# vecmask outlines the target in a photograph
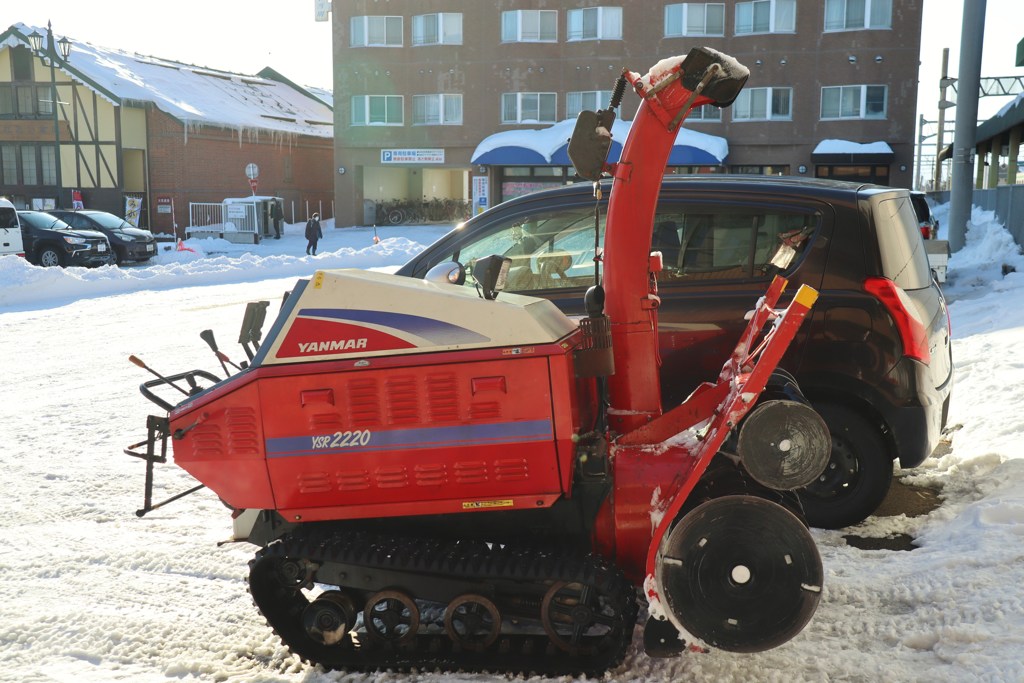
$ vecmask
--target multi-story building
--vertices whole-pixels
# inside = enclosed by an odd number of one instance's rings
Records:
[[[490,204],[543,184],[571,182],[573,172],[562,154],[539,154],[528,133],[495,144],[495,133],[529,129],[543,131],[583,110],[603,107],[622,68],[642,72],[660,60],[704,44],[733,56],[752,70],[746,89],[730,109],[705,108],[692,114],[686,127],[722,140],[727,153],[715,159],[682,155],[673,170],[802,175],[862,180],[909,188],[912,181],[922,0],[767,0],[707,2],[651,2],[647,0],[353,0],[333,3],[336,198],[339,221],[369,222],[375,200],[469,197],[473,187],[488,189]],[[619,117],[631,120],[640,102],[628,92]]]

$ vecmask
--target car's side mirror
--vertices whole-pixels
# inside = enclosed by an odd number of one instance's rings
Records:
[[[464,266],[460,263],[456,261],[446,261],[437,264],[429,269],[425,275],[423,280],[437,284],[443,284],[464,285],[466,278],[466,272]]]

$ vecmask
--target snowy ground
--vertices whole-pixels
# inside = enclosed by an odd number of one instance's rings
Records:
[[[377,246],[369,229],[333,230],[328,222],[318,257],[305,257],[301,226],[289,226],[284,239],[244,248],[217,241],[186,243],[197,252],[162,252],[151,265],[91,270],[34,268],[14,257],[0,257],[0,374],[5,415],[0,421],[0,471],[4,472],[0,514],[0,681],[131,681],[364,682],[493,681],[502,677],[462,674],[349,674],[311,669],[288,655],[254,609],[244,586],[251,546],[215,544],[230,535],[228,512],[206,491],[139,519],[132,513],[142,504],[143,463],[121,454],[123,447],[144,437],[144,416],[153,409],[135,390],[148,376],[126,360],[133,352],[163,372],[218,367],[197,332],[211,327],[229,354],[242,356],[234,342],[245,301],[277,298],[298,279],[321,267],[394,268],[444,232],[438,227],[384,228]],[[847,546],[842,532],[815,532],[827,575],[822,603],[810,626],[789,644],[761,655],[689,654],[670,660],[649,660],[634,647],[623,666],[605,676],[606,681],[1024,681],[1024,379],[1019,345],[1024,342],[1024,259],[1004,228],[989,214],[975,210],[966,248],[952,258],[946,291],[950,299],[957,375],[950,422],[964,426],[951,434],[952,452],[899,475],[912,483],[938,489],[943,504],[926,517],[871,518],[856,531],[861,535],[910,534],[920,547],[910,552],[864,551]],[[168,465],[158,472],[158,499],[193,485],[184,473]],[[1004,263],[1019,271],[1002,275]]]

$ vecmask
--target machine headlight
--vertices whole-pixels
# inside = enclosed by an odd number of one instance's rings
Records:
[[[70,236],[64,236],[63,240],[64,239],[67,243],[75,245],[84,245],[88,243],[86,239],[78,237]]]

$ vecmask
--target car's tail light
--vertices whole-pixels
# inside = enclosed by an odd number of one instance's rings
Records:
[[[908,300],[906,293],[892,281],[885,278],[867,278],[864,283],[864,290],[876,297],[881,302],[895,322],[904,350],[904,355],[927,364],[930,360],[929,340],[927,330],[920,320],[915,316],[913,304]]]

